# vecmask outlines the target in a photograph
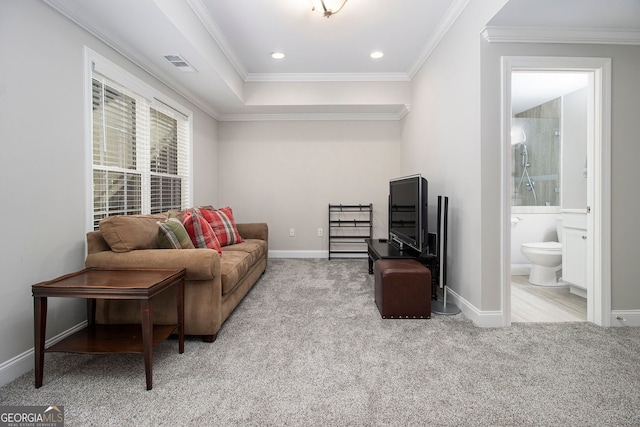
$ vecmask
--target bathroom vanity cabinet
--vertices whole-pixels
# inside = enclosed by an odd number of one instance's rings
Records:
[[[586,211],[582,209],[574,209],[572,210],[564,210],[562,214],[563,236],[563,251],[562,266],[563,280],[569,283],[571,292],[580,296],[587,297],[587,292],[586,270],[587,262],[587,224]]]

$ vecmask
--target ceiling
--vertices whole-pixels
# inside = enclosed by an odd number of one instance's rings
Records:
[[[507,27],[515,25],[526,27],[552,29],[568,28],[573,29],[606,30],[604,31],[619,30],[633,31],[640,29],[640,2],[636,0],[511,0],[489,21],[488,26]]]
[[[361,92],[403,93],[402,85],[407,85],[470,0],[348,0],[340,12],[328,18],[323,17],[318,1],[313,12],[314,0],[44,0],[50,5],[220,121],[255,117],[291,117],[297,113],[302,118],[313,116],[334,117],[338,115],[400,119],[408,110],[409,96],[396,95],[386,99],[382,96],[344,94],[332,97],[328,87],[339,92],[338,82],[350,82],[351,86],[362,85]],[[628,38],[640,40],[640,0],[510,0],[487,25],[489,31],[482,35],[490,41],[497,41],[517,27],[565,29],[569,26],[580,29],[595,28],[608,36],[623,29]],[[165,59],[165,55],[181,55],[196,72],[183,72]],[[294,94],[282,95],[282,84],[292,84]],[[375,50],[385,52],[382,59],[373,59],[368,55]],[[271,59],[271,52],[282,51],[286,56],[281,60]],[[329,6],[337,0],[325,0]]]
[[[449,17],[450,9],[460,7],[460,1],[444,0],[396,0],[392,3],[382,0],[348,0],[340,12],[328,18],[322,16],[320,2],[315,0],[273,0],[268,2],[252,0],[221,1],[217,0],[199,0],[206,14],[215,22],[246,73],[252,77],[268,73],[281,74],[300,73],[315,76],[322,74],[396,74],[396,78],[406,78],[408,73],[418,67],[422,50],[437,34],[438,26]],[[272,59],[270,55],[274,50],[286,53],[285,59],[277,61]],[[382,51],[386,55],[380,59],[370,59],[371,51]],[[340,4],[345,0],[325,0],[326,5]]]
[[[512,95],[512,115],[517,114],[544,103],[586,87],[588,84],[588,72],[573,72],[529,71],[514,71],[511,78],[512,84],[511,97]]]

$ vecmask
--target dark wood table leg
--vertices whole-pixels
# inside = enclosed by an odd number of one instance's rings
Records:
[[[35,361],[35,388],[41,388],[43,381],[44,355],[47,315],[47,297],[34,297],[34,339]]]
[[[372,257],[370,253],[368,256],[368,273],[373,275],[374,271],[373,269],[374,261]]]
[[[179,343],[179,354],[184,353],[184,280],[180,280],[176,286],[177,298],[178,335]]]
[[[88,298],[87,301],[87,313],[88,325],[94,325],[95,323],[96,298]]]
[[[140,300],[143,347],[144,360],[146,377],[147,390],[152,390],[152,365],[153,359],[152,355],[153,349],[153,333],[152,310],[151,300],[147,299]]]

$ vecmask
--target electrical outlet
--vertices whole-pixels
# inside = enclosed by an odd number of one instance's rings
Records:
[[[323,237],[323,228],[318,228],[317,231],[317,236],[319,237]]]
[[[294,228],[290,228],[289,232],[289,236],[291,237],[295,237],[295,230]]]

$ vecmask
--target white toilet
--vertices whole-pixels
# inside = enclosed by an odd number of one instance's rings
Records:
[[[556,273],[562,268],[562,217],[556,218],[556,227],[559,242],[522,243],[521,248],[522,253],[532,264],[528,282],[533,284],[547,286],[561,286],[565,283],[558,283]]]

